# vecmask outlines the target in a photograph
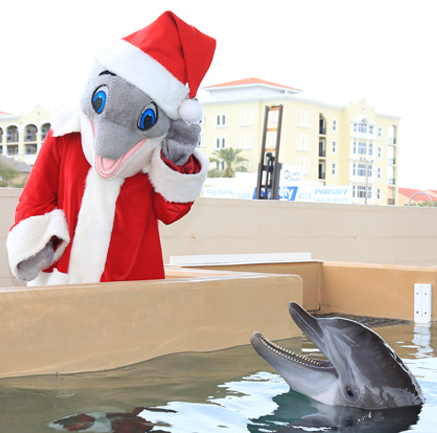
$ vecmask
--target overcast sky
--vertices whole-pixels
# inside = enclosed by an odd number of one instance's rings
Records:
[[[147,25],[166,10],[172,10],[184,20],[218,40],[216,55],[202,85],[209,85],[244,78],[255,77],[302,89],[304,95],[328,102],[346,104],[364,99],[378,111],[401,116],[398,186],[437,190],[437,135],[434,130],[437,116],[437,64],[436,57],[437,31],[436,18],[437,2],[433,0],[269,0],[226,0],[216,1],[194,0],[116,0],[17,0],[4,2],[1,7],[0,42],[0,111],[17,114],[32,109],[38,104],[53,110],[77,105],[85,79],[92,65],[94,51],[109,41],[119,39]]]

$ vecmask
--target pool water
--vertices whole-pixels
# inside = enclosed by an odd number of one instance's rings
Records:
[[[381,411],[370,411],[324,406],[290,390],[288,386],[266,362],[256,354],[250,345],[209,353],[189,353],[169,355],[130,367],[108,372],[60,376],[41,376],[0,380],[0,433],[52,433],[60,431],[132,433],[151,432],[198,433],[229,432],[367,432],[380,433],[413,431],[433,433],[437,432],[437,322],[431,326],[403,325],[374,328],[397,352],[415,375],[428,401],[421,407]],[[294,351],[315,357],[324,357],[306,337],[282,341],[281,345]]]

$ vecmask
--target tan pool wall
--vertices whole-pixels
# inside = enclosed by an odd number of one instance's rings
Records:
[[[311,252],[313,260],[427,266],[437,266],[437,209],[412,207],[338,205],[289,202],[200,198],[195,203],[190,213],[181,220],[169,226],[160,225],[164,259],[167,264],[171,255],[194,255],[238,253],[249,254],[258,253]],[[14,212],[21,190],[0,188],[0,287],[18,284],[11,276],[7,263],[4,245],[8,231],[14,220]]]
[[[166,269],[169,276],[167,280],[26,288],[0,289],[1,324],[0,329],[0,378],[40,374],[72,373],[105,370],[133,364],[168,354],[189,351],[211,351],[239,345],[247,345],[253,331],[260,331],[273,340],[299,336],[300,332],[290,318],[287,306],[290,299],[302,302],[302,280],[296,276],[265,274],[229,273]]]
[[[324,262],[322,270],[321,289],[321,302],[322,310],[326,312],[342,312],[359,315],[366,315],[414,320],[414,283],[432,284],[432,320],[437,322],[437,269],[424,267],[380,265]]]
[[[260,263],[239,265],[201,266],[193,269],[221,270],[243,272],[256,272],[282,274],[297,274],[303,279],[303,306],[310,311],[319,310],[326,313],[335,312],[369,316],[395,318],[409,320],[414,320],[414,283],[432,284],[432,320],[437,322],[437,268],[393,265],[364,264],[339,262],[313,262],[307,262],[264,264]]]

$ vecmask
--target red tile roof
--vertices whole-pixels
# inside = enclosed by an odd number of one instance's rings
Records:
[[[245,79],[237,80],[209,86],[203,87],[206,89],[222,87],[239,86],[246,85],[261,84],[275,87],[288,89],[296,91],[301,92],[302,90],[295,88],[260,79],[256,78],[247,78]]]
[[[415,194],[417,194],[413,199],[414,201],[421,202],[431,202],[430,197],[429,199],[428,195],[435,199],[437,198],[437,191],[433,190],[428,190],[424,191],[417,189],[405,188],[401,188],[401,186],[398,190],[398,193],[410,198]]]

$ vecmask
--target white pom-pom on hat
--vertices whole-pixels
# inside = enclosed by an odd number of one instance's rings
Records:
[[[203,112],[202,107],[197,99],[184,99],[181,103],[179,107],[179,114],[180,118],[186,122],[191,123],[198,123],[202,120]]]

